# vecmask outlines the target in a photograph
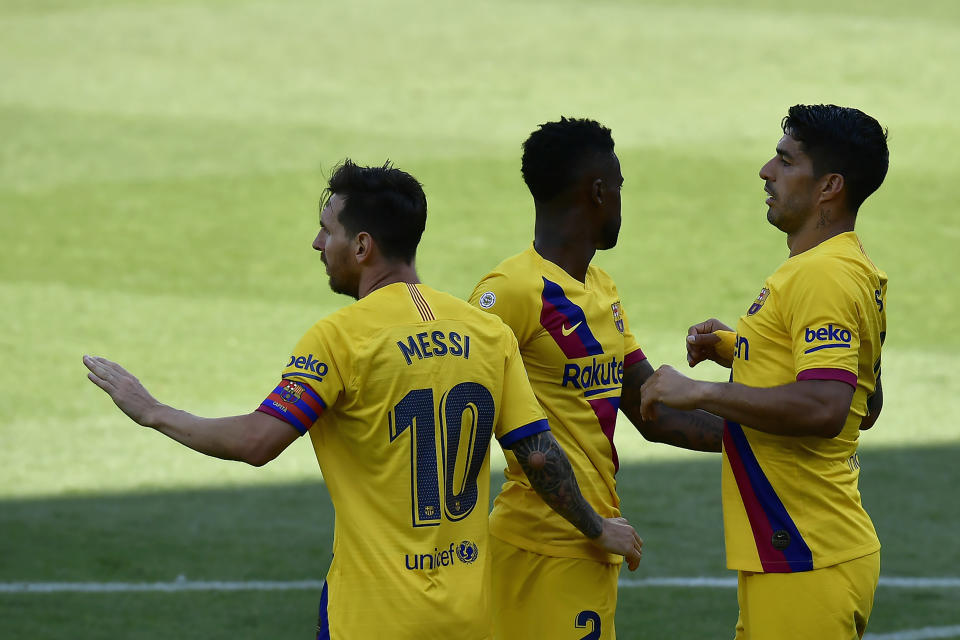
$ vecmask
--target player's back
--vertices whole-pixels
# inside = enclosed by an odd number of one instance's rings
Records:
[[[491,435],[516,439],[527,431],[545,429],[542,412],[528,389],[529,401],[511,395],[526,379],[505,381],[511,367],[523,372],[513,335],[500,320],[429,286],[398,283],[382,288],[317,323],[299,344],[286,373],[314,389],[327,407],[309,432],[336,510],[334,558],[327,581],[326,596],[331,637],[367,638],[386,633],[392,638],[485,638],[489,632],[487,517],[489,498],[489,447]]]

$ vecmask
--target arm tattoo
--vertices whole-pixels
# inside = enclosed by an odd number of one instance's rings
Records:
[[[646,430],[656,437],[655,441],[687,449],[699,451],[717,452],[721,451],[724,424],[722,418],[701,410],[683,411],[661,406],[657,420]]]
[[[684,411],[673,409],[662,405],[658,407],[658,419],[652,422],[642,420],[640,410],[641,400],[640,387],[653,372],[652,366],[648,362],[644,361],[630,366],[624,373],[620,409],[631,421],[642,435],[649,441],[662,443],[686,449],[711,452],[721,452],[724,423],[722,419],[703,410]]]
[[[598,538],[602,532],[602,518],[589,504],[582,495],[572,468],[568,459],[551,432],[545,431],[527,437],[516,442],[511,449],[534,489],[552,509],[561,515],[589,538]]]

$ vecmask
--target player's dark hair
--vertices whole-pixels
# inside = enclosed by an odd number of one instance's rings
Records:
[[[541,124],[524,142],[521,169],[522,176],[535,200],[541,202],[548,202],[560,194],[575,182],[586,161],[591,160],[595,155],[613,153],[614,143],[610,129],[593,120],[561,117],[560,121]]]
[[[347,157],[332,173],[320,204],[322,210],[329,198],[335,194],[344,197],[344,207],[339,217],[339,221],[351,236],[363,231],[369,233],[384,256],[389,259],[412,263],[426,223],[427,201],[421,184],[409,174],[396,168],[388,161],[378,167],[359,166]]]
[[[828,173],[837,173],[843,175],[847,194],[847,205],[855,214],[864,200],[881,186],[888,169],[889,157],[887,142],[887,131],[883,129],[877,120],[856,108],[822,105],[796,105],[791,107],[782,122],[783,132],[801,142],[804,150],[812,159],[814,174],[818,177]]]

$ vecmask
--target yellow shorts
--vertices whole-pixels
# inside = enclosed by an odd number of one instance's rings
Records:
[[[792,573],[768,573],[738,572],[738,599],[740,613],[736,629],[736,640],[810,640],[854,640],[863,636],[871,612],[880,569],[880,557],[878,551],[867,556],[813,571]]]
[[[616,636],[614,623],[620,566],[587,560],[545,556],[518,548],[491,535],[492,575],[492,600],[494,635],[495,640],[614,640]]]

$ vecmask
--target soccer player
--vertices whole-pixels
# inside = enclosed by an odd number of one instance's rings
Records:
[[[647,439],[689,448],[719,452],[723,423],[703,412],[663,412],[654,422],[640,419],[640,387],[653,370],[633,335],[614,282],[604,271],[590,264],[596,251],[615,247],[620,227],[622,177],[611,131],[591,119],[563,119],[541,125],[523,144],[522,174],[535,202],[535,236],[531,248],[502,262],[477,284],[470,302],[502,318],[516,334],[526,371],[558,441],[568,456],[587,501],[601,514],[612,518],[620,514],[615,478],[619,460],[612,440],[619,407]],[[539,500],[515,455],[507,450],[506,484],[496,499],[491,519],[495,637],[500,639],[559,638],[613,638],[620,559],[586,542],[578,531]]]
[[[321,252],[332,290],[358,300],[318,322],[300,339],[282,372],[280,382],[253,413],[207,420],[157,402],[129,372],[106,359],[84,356],[90,380],[102,388],[129,417],[207,455],[263,466],[308,430],[336,511],[334,556],[321,596],[318,637],[348,640],[490,638],[490,620],[488,520],[489,442],[493,435],[514,454],[541,496],[602,554],[626,554],[630,568],[637,568],[642,541],[623,518],[603,518],[587,504],[529,386],[512,332],[498,320],[449,295],[419,283],[413,260],[426,221],[426,200],[419,182],[392,166],[360,167],[347,160],[331,176],[313,248]]]
[[[662,367],[643,385],[642,413],[652,418],[660,403],[677,408],[703,408],[724,418],[722,496],[728,568],[738,570],[739,617],[736,638],[755,638],[847,640],[864,634],[879,576],[879,540],[859,495],[858,432],[873,425],[881,409],[880,356],[886,329],[886,275],[870,261],[854,229],[861,203],[882,184],[888,168],[886,133],[875,119],[858,110],[830,105],[795,105],[787,111],[775,156],[762,167],[768,221],[786,234],[790,257],[769,277],[733,333],[713,318],[690,328],[687,340],[689,365],[710,359],[732,368],[732,383],[713,383],[690,380],[669,367]]]

